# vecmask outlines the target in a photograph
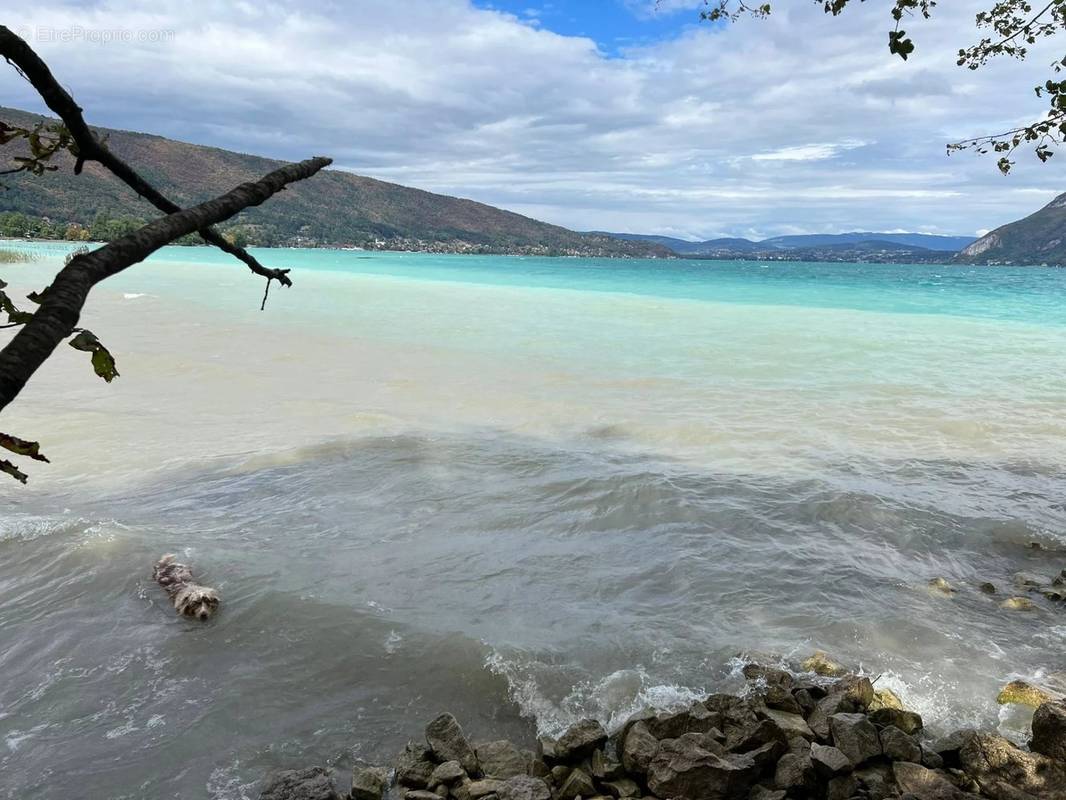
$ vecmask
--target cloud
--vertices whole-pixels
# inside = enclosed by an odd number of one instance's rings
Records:
[[[549,4],[522,5],[517,15],[473,6],[468,0],[359,0],[269,0],[265,3],[163,0],[150,6],[135,0],[44,0],[7,11],[9,27],[129,31],[130,41],[38,40],[34,44],[82,105],[91,122],[290,159],[323,153],[355,172],[500,205],[569,227],[712,235],[772,235],[794,230],[916,229],[963,233],[993,227],[1032,211],[1061,191],[1062,166],[1023,160],[1015,174],[1004,180],[989,159],[945,154],[945,142],[1037,116],[1043,107],[1030,90],[1053,57],[1036,50],[1028,63],[1001,62],[975,73],[956,68],[953,53],[969,41],[978,0],[941,4],[933,21],[908,23],[920,49],[906,64],[886,53],[887,18],[882,9],[863,3],[836,20],[825,17],[814,2],[782,6],[771,19],[714,27],[689,24],[690,2],[666,3],[678,35],[605,56],[597,40],[551,32],[548,19],[568,10],[560,0],[534,27],[523,9],[549,9]],[[3,103],[41,109],[30,87],[11,77]],[[139,35],[151,31],[172,31],[165,41]]]

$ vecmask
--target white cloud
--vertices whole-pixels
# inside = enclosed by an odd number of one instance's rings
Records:
[[[945,154],[945,142],[1031,118],[1043,109],[1028,87],[1042,80],[1051,56],[1036,51],[1027,63],[1002,62],[976,73],[956,68],[953,53],[972,38],[977,0],[941,4],[933,21],[908,23],[920,48],[907,64],[887,54],[885,12],[870,4],[857,5],[838,20],[825,17],[814,2],[781,6],[767,22],[745,21],[728,28],[689,25],[693,2],[668,2],[663,12],[679,23],[677,39],[631,48],[609,59],[591,38],[560,36],[521,17],[475,8],[465,0],[357,0],[271,0],[263,4],[124,0],[44,1],[5,12],[8,26],[174,31],[169,42],[37,42],[38,49],[94,122],[291,159],[324,152],[355,172],[489,202],[571,227],[712,235],[771,235],[795,230],[902,229],[961,232],[996,226],[1034,210],[1062,190],[1063,166],[1054,160],[1044,167],[1025,157],[1012,177],[1001,178],[989,158]],[[30,87],[14,79],[5,82],[1,103],[41,108]]]

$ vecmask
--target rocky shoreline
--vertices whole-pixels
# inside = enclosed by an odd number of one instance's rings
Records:
[[[1025,749],[992,732],[965,729],[937,739],[926,734],[921,716],[905,707],[890,690],[875,688],[869,677],[851,673],[821,652],[788,669],[749,662],[743,669],[747,687],[739,694],[713,694],[683,710],[670,712],[641,711],[610,733],[596,720],[580,720],[557,739],[541,736],[533,753],[505,740],[471,744],[452,714],[443,713],[426,726],[424,740],[410,741],[391,767],[356,767],[350,792],[342,796],[330,771],[321,767],[281,772],[266,779],[261,800],[506,800],[778,800],[789,798],[819,800],[1066,800],[1066,701],[1021,682],[1010,683],[998,699],[1036,706],[1029,745]]]

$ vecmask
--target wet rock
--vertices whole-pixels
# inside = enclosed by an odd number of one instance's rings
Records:
[[[889,709],[904,710],[903,704],[899,697],[889,689],[885,688],[875,690],[873,698],[868,707],[870,712],[882,709]]]
[[[815,708],[817,701],[814,697],[809,689],[805,688],[794,690],[793,696],[802,710],[801,713],[807,715]]]
[[[1000,692],[997,697],[997,701],[1000,705],[1011,704],[1020,704],[1037,708],[1045,703],[1051,702],[1054,698],[1047,692],[1024,681],[1016,680],[1007,684]]]
[[[870,759],[881,755],[881,746],[877,729],[863,713],[842,713],[831,716],[829,722],[834,746],[846,755],[853,765],[857,766]]]
[[[1052,577],[1029,572],[1017,572],[1013,577],[1014,585],[1025,588],[1032,587],[1040,587],[1052,584]]]
[[[650,732],[644,722],[638,722],[631,727],[625,739],[622,751],[622,762],[625,769],[630,773],[638,775],[644,775],[659,749],[659,742]]]
[[[498,792],[498,800],[550,800],[551,793],[545,781],[539,778],[526,775],[517,775],[504,781]]]
[[[778,762],[774,774],[774,783],[778,788],[799,793],[802,789],[809,788],[814,784],[815,778],[814,767],[809,752],[805,754],[788,753],[781,757]]]
[[[850,675],[840,679],[823,699],[819,700],[806,721],[818,738],[826,739],[829,735],[829,717],[838,713],[852,713],[865,710],[874,699],[873,687],[869,679]]]
[[[729,737],[735,736],[736,732],[748,729],[756,725],[759,721],[752,704],[749,700],[726,694],[712,694],[704,702],[705,707],[710,711],[720,715],[720,729]]]
[[[773,709],[766,709],[758,714],[770,720],[780,728],[787,738],[801,737],[808,740],[812,740],[816,737],[804,718],[800,715]]]
[[[1042,704],[1035,712],[1032,723],[1032,739],[1030,746],[1032,751],[1066,762],[1066,701],[1060,700],[1055,702]]]
[[[551,769],[552,783],[557,786],[561,786],[569,775],[571,771],[571,767],[564,765],[557,765]]]
[[[893,775],[898,786],[905,796],[910,795],[919,800],[966,800],[970,798],[977,799],[954,786],[943,774],[909,762],[895,762],[892,767]]]
[[[889,726],[880,731],[881,746],[884,756],[894,761],[905,761],[917,763],[922,763],[922,748],[917,740],[895,726]]]
[[[459,761],[448,761],[436,766],[430,775],[427,784],[431,786],[435,786],[443,784],[450,785],[462,779],[466,774]]]
[[[260,800],[341,800],[335,788],[331,772],[325,768],[316,766],[300,770],[290,770],[279,772],[267,779],[266,783],[260,794]]]
[[[730,800],[745,794],[758,777],[759,770],[753,758],[745,754],[715,753],[705,747],[708,738],[699,734],[687,734],[679,738],[663,741],[648,770],[648,786],[657,796],[682,800]]]
[[[479,774],[476,754],[454,716],[448,713],[443,713],[427,725],[425,732],[426,739],[438,761],[458,761],[466,772],[472,776]]]
[[[432,754],[429,748],[419,742],[410,741],[398,758],[396,765],[396,780],[399,785],[409,788],[416,789],[426,788],[436,765],[432,758]]]
[[[812,743],[810,753],[812,764],[817,774],[825,779],[844,773],[852,771],[853,763],[841,750],[834,746],[826,746]]]
[[[1039,590],[1040,594],[1047,599],[1054,602],[1060,602],[1066,599],[1066,587],[1056,586],[1058,587],[1044,587]]]
[[[869,718],[876,726],[881,727],[894,726],[910,736],[923,729],[923,721],[920,715],[915,712],[892,708],[882,708],[870,713]]]
[[[503,788],[503,781],[492,779],[481,779],[470,783],[466,787],[471,800],[478,800],[478,798],[483,798],[489,795],[498,795]]]
[[[1007,599],[1000,603],[1000,607],[1009,610],[1032,610],[1035,606],[1029,598],[1016,596]]]
[[[602,747],[607,743],[608,737],[606,732],[601,723],[592,719],[586,719],[573,724],[556,742],[556,754],[559,759],[569,762],[575,762],[591,755],[594,750]]]
[[[618,779],[604,782],[602,785],[609,795],[620,800],[627,798],[639,798],[641,794],[640,788],[636,782],[628,778],[618,778]]]
[[[753,691],[760,696],[767,707],[797,714],[802,713],[802,708],[792,694],[794,682],[792,675],[786,671],[778,668],[764,666],[756,664],[747,664],[743,670],[743,674],[750,683]]]
[[[534,758],[531,762],[530,776],[546,779],[551,775],[551,768],[542,759]]]
[[[988,595],[995,595],[997,592],[996,586],[990,582],[983,582],[978,587],[981,592]]]
[[[977,731],[973,729],[961,729],[930,743],[923,749],[940,757],[944,765],[950,767],[957,767],[959,763],[959,753],[963,746],[972,736],[976,735]]]
[[[723,724],[723,715],[710,711],[703,703],[695,703],[689,708],[675,713],[665,714],[660,714],[645,720],[645,724],[652,735],[659,739],[677,738],[686,733],[705,733],[715,729],[720,729]]]
[[[481,772],[485,777],[503,780],[519,775],[525,775],[529,772],[531,758],[506,739],[479,744],[475,749],[476,758]]]
[[[580,768],[574,768],[559,788],[554,795],[555,800],[573,800],[578,797],[587,798],[591,797],[597,793],[591,777]]]
[[[1022,751],[1002,737],[978,732],[968,738],[959,751],[959,762],[962,769],[979,784],[982,794],[994,797],[1001,796],[1006,797],[1013,790],[1027,793],[1041,800],[1066,800],[1066,763],[1051,759],[1041,754]]]
[[[802,662],[801,667],[803,671],[816,673],[816,674],[829,677],[840,677],[846,674],[847,670],[840,664],[832,659],[823,651],[818,651]]]
[[[935,577],[928,582],[929,589],[932,593],[947,596],[953,595],[956,591],[944,577]]]
[[[553,764],[558,758],[556,748],[557,741],[553,738],[548,736],[542,736],[538,738],[536,751],[537,757],[549,764]]]
[[[353,771],[352,787],[350,794],[351,800],[382,800],[388,785],[388,772],[385,768],[371,767],[356,767]]]
[[[598,749],[594,751],[589,761],[590,765],[590,772],[593,778],[598,781],[611,780],[624,777],[624,771],[620,762],[606,755],[603,750]]]

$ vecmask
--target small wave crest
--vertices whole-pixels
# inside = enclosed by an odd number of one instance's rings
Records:
[[[523,716],[534,721],[539,734],[557,736],[580,719],[593,718],[600,720],[610,732],[616,730],[633,714],[646,708],[664,711],[678,710],[706,697],[705,689],[655,682],[643,666],[615,671],[599,679],[578,680],[560,695],[549,687],[558,687],[560,680],[570,670],[533,659],[509,658],[494,650],[486,658],[486,668],[506,680],[511,700],[518,706]]]

